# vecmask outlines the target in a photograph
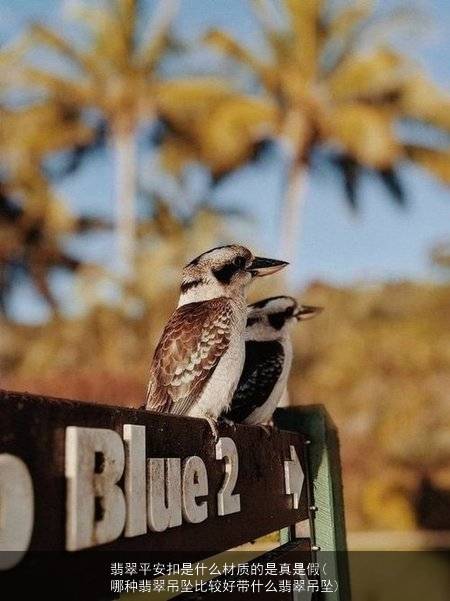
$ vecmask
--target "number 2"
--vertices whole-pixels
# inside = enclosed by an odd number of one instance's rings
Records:
[[[240,511],[240,495],[233,492],[238,476],[238,455],[236,446],[233,440],[228,437],[221,437],[216,445],[216,460],[225,460],[225,474],[223,484],[217,495],[218,515],[222,516],[238,512]]]

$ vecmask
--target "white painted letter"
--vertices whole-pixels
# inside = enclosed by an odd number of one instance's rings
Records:
[[[123,435],[125,446],[126,455],[125,470],[125,493],[127,509],[125,528],[125,536],[130,537],[145,534],[147,530],[146,501],[146,478],[145,435],[145,426],[125,424],[123,430]]]
[[[206,500],[200,503],[196,504],[196,497],[208,495],[208,484],[207,473],[205,465],[201,458],[197,456],[191,456],[184,461],[183,470],[183,515],[186,521],[192,523],[198,523],[204,521],[207,517],[208,512]]]
[[[148,461],[148,491],[147,495],[148,505],[148,526],[153,531],[161,532],[168,528],[181,525],[182,521],[181,498],[181,462],[179,458],[150,458]]]
[[[121,489],[116,484],[122,475],[124,467],[124,448],[120,437],[114,430],[70,426],[66,428],[66,461],[67,495],[66,550],[73,551],[106,543],[119,537],[124,528],[126,511],[124,495]]]
[[[218,509],[218,515],[222,516],[238,512],[240,511],[240,494],[232,494],[238,475],[238,455],[236,446],[233,440],[228,437],[221,437],[216,445],[216,459],[220,460],[225,459],[225,477],[223,485],[217,495]]]
[[[11,454],[4,453],[0,455],[0,570],[5,570],[11,568],[21,560],[29,545],[33,528],[34,508],[34,500],[32,480],[27,467],[21,459]]]

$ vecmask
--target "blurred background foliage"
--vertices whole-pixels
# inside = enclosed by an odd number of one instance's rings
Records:
[[[408,209],[408,193],[399,171],[409,162],[446,185],[450,183],[450,95],[394,41],[404,23],[417,26],[424,15],[400,4],[386,9],[368,1],[284,0],[241,0],[250,8],[265,50],[258,54],[228,28],[211,28],[189,44],[174,33],[179,2],[164,0],[151,6],[137,0],[68,2],[75,34],[68,36],[49,23],[35,22],[0,49],[0,384],[3,388],[137,407],[142,403],[151,352],[177,299],[180,268],[193,256],[219,243],[256,239],[254,216],[245,211],[232,175],[250,164],[259,164],[269,148],[277,147],[284,172],[277,199],[278,211],[274,245],[295,267],[301,246],[305,199],[312,174],[327,162],[341,177],[348,206],[356,212],[362,196],[361,180],[368,175],[381,181],[395,205]],[[351,530],[449,529],[450,477],[450,253],[448,240],[437,240],[429,254],[436,277],[429,282],[403,281],[340,285],[316,281],[300,289],[296,281],[277,280],[252,291],[253,299],[289,288],[304,301],[325,306],[324,315],[294,332],[295,358],[290,386],[292,403],[324,403],[339,426],[342,441],[348,522]],[[99,152],[107,154],[114,180],[111,218],[78,211],[60,192],[60,182],[82,171]],[[49,307],[48,320],[32,323],[15,319],[15,305],[32,303],[22,285],[26,279]],[[109,264],[91,260],[82,248],[108,234]],[[209,200],[225,181],[238,201],[224,208]],[[61,303],[54,276],[64,272],[71,303]],[[192,192],[192,168],[203,174],[201,190]],[[197,54],[210,56],[207,70],[197,67]],[[95,188],[88,193],[95,204]]]

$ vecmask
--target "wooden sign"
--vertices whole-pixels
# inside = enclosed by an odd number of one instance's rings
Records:
[[[135,551],[188,553],[200,559],[308,518],[307,488],[305,484],[305,439],[301,434],[277,430],[267,433],[263,428],[221,425],[218,440],[213,439],[209,426],[204,420],[157,414],[143,411],[5,392],[0,392],[0,552],[0,569],[9,570],[27,561],[27,554],[36,551],[57,551],[65,557],[80,556],[87,550],[96,548],[124,552]]]

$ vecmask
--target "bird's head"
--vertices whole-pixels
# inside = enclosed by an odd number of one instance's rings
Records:
[[[296,300],[289,296],[278,296],[261,300],[248,306],[247,313],[246,339],[251,340],[258,340],[263,341],[280,339],[288,332],[292,324],[305,320],[310,319],[322,312],[323,308],[315,306],[305,305],[298,304]]]
[[[234,244],[211,249],[198,256],[185,266],[182,273],[180,304],[210,299],[222,296],[232,297],[236,295],[242,295],[247,287],[254,278],[272,274],[282,269],[287,265],[285,261],[256,257],[246,247]]]

